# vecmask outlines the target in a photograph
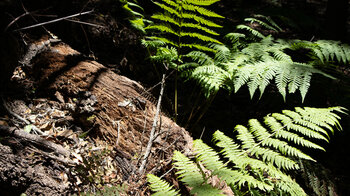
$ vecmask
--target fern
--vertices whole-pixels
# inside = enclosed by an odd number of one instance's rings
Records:
[[[275,39],[270,35],[267,36],[247,25],[238,25],[237,28],[247,30],[246,34],[238,33],[229,33],[225,37],[229,42],[228,46],[220,44],[213,43],[209,46],[218,52],[214,58],[207,57],[210,64],[204,62],[198,58],[192,58],[193,61],[197,62],[197,66],[193,66],[186,75],[195,80],[201,85],[207,97],[215,93],[220,89],[225,89],[236,92],[243,86],[247,86],[251,97],[251,99],[258,90],[261,98],[266,88],[274,81],[275,85],[285,101],[287,94],[297,93],[299,90],[303,102],[310,87],[311,79],[314,74],[319,74],[327,78],[336,79],[324,71],[321,65],[325,66],[329,64],[348,64],[350,59],[350,46],[334,41],[321,40],[314,42],[295,40],[289,40]],[[271,18],[257,14],[255,18],[247,18],[245,21],[258,24],[263,28],[278,32],[282,30]],[[304,61],[295,61],[293,56],[285,51],[292,50],[298,52],[307,50],[310,53],[305,53]]]
[[[328,40],[319,40],[315,42],[303,41],[299,40],[295,40],[292,42],[291,49],[294,50],[306,49],[310,50],[310,56],[313,60],[312,63],[318,65],[323,65],[328,63],[349,64],[350,60],[350,46],[346,44],[343,44],[338,41]]]
[[[175,122],[177,115],[177,98],[178,88],[177,90],[178,71],[182,72],[181,76],[190,76],[189,72],[193,69],[187,70],[186,68],[188,64],[181,66],[180,65],[183,61],[182,56],[188,52],[195,50],[210,52],[216,52],[215,50],[207,46],[209,43],[223,44],[212,36],[218,36],[218,33],[211,29],[212,27],[220,28],[221,26],[210,20],[212,18],[223,18],[222,16],[204,7],[209,6],[219,1],[220,0],[188,0],[184,1],[178,0],[162,0],[154,3],[159,6],[163,12],[155,14],[151,17],[157,21],[153,24],[145,28],[149,32],[155,35],[147,38],[150,40],[156,40],[164,43],[168,47],[170,45],[176,49],[178,55],[173,56],[173,62],[167,62],[167,64],[174,65],[169,67],[176,70],[175,81],[174,105],[175,117]],[[164,53],[158,51],[163,49],[157,49],[156,59],[170,59],[167,57],[161,57]],[[207,82],[215,81],[217,79],[204,79]],[[211,84],[210,88],[218,89]],[[200,53],[191,53],[192,56]]]
[[[148,174],[147,176],[147,180],[150,184],[150,187],[152,191],[157,192],[152,196],[176,196],[180,195],[178,193],[179,191],[174,190],[172,186],[168,185],[170,184],[162,180],[158,177],[151,174]]]
[[[302,152],[298,147],[325,150],[314,142],[318,140],[324,140],[328,141],[327,132],[334,132],[333,128],[340,129],[338,113],[344,113],[346,109],[339,107],[323,108],[325,109],[311,108],[295,108],[295,111],[285,110],[280,113],[274,113],[266,116],[262,122],[255,119],[249,120],[248,126],[236,125],[235,130],[237,136],[236,140],[229,137],[217,130],[213,135],[216,146],[220,148],[220,153],[207,145],[201,140],[194,140],[195,160],[191,160],[181,153],[175,150],[173,158],[175,167],[178,171],[179,178],[183,183],[191,188],[191,194],[204,195],[216,195],[220,194],[220,190],[208,182],[212,177],[216,176],[222,181],[229,185],[234,192],[239,194],[244,190],[249,190],[250,193],[256,195],[272,194],[287,195],[307,195],[304,191],[287,172],[302,169],[304,172],[304,166],[299,164],[296,160],[307,160],[314,161],[311,157]],[[316,190],[326,190],[320,184],[311,186],[319,188]]]
[[[130,16],[129,15],[129,20],[131,24],[131,26],[140,31],[144,34],[146,33],[145,28],[146,24],[147,24],[151,23],[151,21],[147,20],[142,13],[144,11],[142,7],[138,5],[136,0],[133,1],[135,2],[131,2],[127,0],[120,0],[120,1],[123,5],[123,9],[127,11]]]
[[[163,11],[163,13],[158,13],[153,15],[152,18],[160,22],[149,26],[145,29],[165,33],[152,38],[153,39],[157,39],[163,41],[164,37],[172,41],[167,43],[174,43],[179,49],[184,48],[194,48],[205,51],[215,51],[204,44],[209,43],[222,43],[210,36],[220,35],[213,30],[209,28],[214,27],[222,27],[206,18],[223,18],[223,17],[203,7],[208,6],[218,1],[219,0],[189,0],[185,1],[163,0],[161,2],[155,2]],[[195,38],[193,39],[186,39],[186,37]],[[173,38],[169,37],[173,36]]]

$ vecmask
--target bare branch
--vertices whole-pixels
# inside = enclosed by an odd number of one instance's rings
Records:
[[[93,10],[88,11],[84,12],[71,15],[67,16],[52,20],[29,26],[14,30],[15,32],[18,31],[24,30],[37,27],[53,23],[57,22],[71,18],[84,15],[88,14],[93,12]]]
[[[163,74],[161,85],[161,89],[160,92],[156,109],[156,113],[153,122],[151,132],[149,137],[149,141],[147,145],[146,151],[145,153],[139,169],[139,173],[142,174],[149,156],[151,152],[151,148],[153,144],[153,142],[155,138],[155,133],[157,125],[157,122],[159,117],[161,102],[164,90],[165,82],[165,74]]]

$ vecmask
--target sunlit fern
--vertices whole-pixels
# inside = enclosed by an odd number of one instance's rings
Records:
[[[119,0],[122,4],[123,9],[129,14],[128,20],[129,20],[132,27],[141,32],[144,34],[146,33],[145,29],[144,29],[147,24],[152,23],[151,21],[146,19],[142,13],[144,11],[142,7],[138,5],[136,0],[133,0],[133,2],[126,0]]]
[[[307,93],[311,83],[312,74],[320,74],[328,78],[336,79],[323,71],[326,66],[330,64],[349,64],[350,60],[350,47],[339,42],[326,40],[319,40],[315,42],[296,40],[291,40],[275,39],[270,35],[258,35],[252,31],[252,27],[245,25],[245,28],[251,29],[244,34],[240,33],[229,33],[225,37],[228,41],[228,45],[216,44],[209,45],[217,51],[215,58],[199,52],[191,53],[196,55],[187,55],[196,63],[184,64],[183,66],[190,67],[185,74],[195,80],[202,86],[205,93],[208,96],[216,92],[220,89],[225,89],[236,92],[243,86],[247,85],[251,97],[253,97],[256,91],[260,91],[260,97],[262,96],[267,86],[274,82],[279,92],[285,101],[287,94],[299,92],[303,102]],[[265,21],[249,18],[245,21],[256,23],[263,28],[278,31],[282,30],[270,18],[264,17]],[[297,61],[289,51],[293,51],[302,53],[303,57],[302,61]]]
[[[299,170],[298,160],[313,160],[310,156],[302,152],[299,148],[306,148],[324,150],[321,146],[314,142],[320,140],[329,141],[329,132],[334,132],[334,128],[341,130],[338,113],[344,113],[344,109],[340,107],[333,107],[324,109],[310,108],[295,108],[295,111],[285,110],[280,113],[274,113],[266,116],[262,122],[255,119],[250,119],[247,126],[237,125],[234,129],[236,133],[236,139],[231,138],[220,131],[216,131],[213,136],[217,147],[221,149],[219,152],[210,147],[201,140],[194,140],[195,161],[190,159],[176,150],[173,157],[174,165],[178,172],[179,178],[186,186],[191,187],[191,194],[202,195],[217,195],[222,194],[220,188],[213,186],[209,182],[212,177],[216,176],[227,184],[238,196],[244,192],[256,195],[264,195],[268,194],[277,195],[293,195],[298,196],[306,194],[299,184],[290,176],[288,175],[288,171]],[[157,178],[157,185],[150,186],[159,186],[165,182]],[[166,184],[166,189],[170,191],[169,186]]]
[[[155,35],[150,37],[147,41],[152,42],[150,41],[158,40],[170,45],[180,50],[184,48],[196,49],[206,51],[210,51],[214,52],[214,50],[206,46],[207,43],[222,43],[213,37],[220,35],[211,28],[223,27],[210,20],[210,18],[224,18],[216,13],[205,8],[205,6],[209,6],[219,0],[188,0],[184,1],[176,0],[162,0],[159,2],[155,2],[164,12],[155,14],[151,18],[155,20],[154,24],[147,26],[146,28],[149,32],[153,31]]]

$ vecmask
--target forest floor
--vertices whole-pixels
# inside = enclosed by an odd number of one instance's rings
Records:
[[[5,111],[1,113],[0,123],[2,131],[0,149],[0,163],[1,195],[18,195],[22,193],[29,195],[64,195],[90,191],[94,193],[101,188],[113,186],[117,188],[109,191],[135,195],[149,195],[149,191],[146,185],[146,174],[153,173],[172,181],[176,184],[175,174],[171,169],[171,159],[174,149],[187,154],[191,152],[192,139],[188,132],[163,114],[156,121],[156,137],[153,141],[153,146],[144,171],[140,175],[139,168],[143,158],[157,110],[156,105],[157,99],[138,83],[116,73],[113,70],[85,56],[59,40],[45,36],[30,44],[29,50],[24,56],[25,65],[16,68],[12,77],[13,92],[7,92],[13,95],[3,98],[3,107]]]

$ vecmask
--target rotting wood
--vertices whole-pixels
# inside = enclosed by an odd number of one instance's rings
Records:
[[[43,132],[38,128],[34,125],[32,124],[27,120],[23,118],[19,115],[12,111],[7,105],[4,99],[2,98],[4,108],[6,109],[8,113],[20,120],[24,122],[27,125],[32,125],[32,130],[35,131],[35,132],[40,134],[43,135]]]
[[[35,135],[28,133],[21,129],[17,129],[13,127],[11,127],[0,125],[0,130],[2,134],[4,134],[16,137],[25,141],[41,146],[51,150],[56,153],[62,155],[69,157],[70,153],[69,151],[62,146],[49,141],[37,135]]]

